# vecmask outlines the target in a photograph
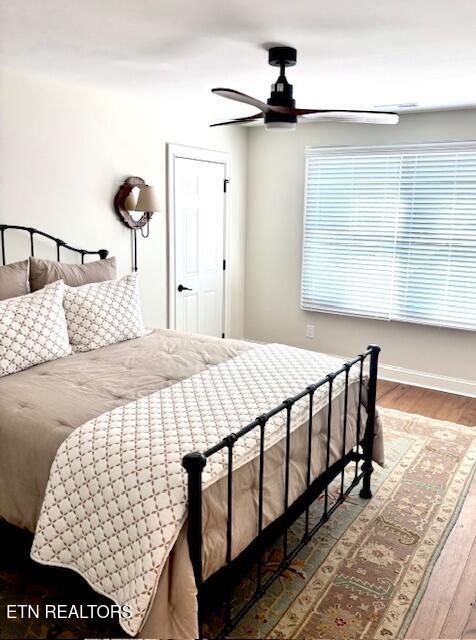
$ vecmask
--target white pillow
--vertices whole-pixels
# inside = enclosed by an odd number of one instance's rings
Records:
[[[146,335],[141,313],[137,274],[131,274],[121,279],[88,284],[77,287],[65,286],[64,306],[70,342],[74,351],[89,351],[112,344]]]
[[[64,283],[60,280],[36,292],[6,300],[0,301],[0,377],[21,371],[34,365],[60,358],[71,354],[71,347],[69,341],[63,305]]]

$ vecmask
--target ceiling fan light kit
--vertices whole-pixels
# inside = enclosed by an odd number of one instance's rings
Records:
[[[306,117],[306,120],[319,120],[371,124],[396,124],[399,120],[398,114],[393,112],[358,110],[308,109],[296,108],[295,101],[293,97],[293,87],[288,81],[285,74],[286,68],[295,65],[297,61],[297,52],[295,48],[282,46],[269,48],[268,59],[269,64],[280,68],[280,74],[275,83],[271,85],[271,95],[266,102],[232,89],[224,88],[213,88],[211,93],[233,100],[254,106],[260,109],[258,113],[250,116],[213,124],[210,126],[219,126],[237,124],[246,124],[263,119],[266,129],[274,131],[294,131],[300,117]]]
[[[267,120],[269,121],[265,121],[265,129],[273,131],[280,131],[284,132],[289,131],[294,131],[296,128],[296,121],[292,122],[275,121],[271,121]]]

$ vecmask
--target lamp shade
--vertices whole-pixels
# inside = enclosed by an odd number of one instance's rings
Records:
[[[136,200],[134,195],[132,190],[126,198],[124,204],[125,208],[130,212],[135,210],[136,208]]]
[[[153,187],[148,185],[144,185],[140,187],[139,195],[135,209],[136,211],[147,212],[151,213],[156,212],[160,210],[159,202],[157,196]]]

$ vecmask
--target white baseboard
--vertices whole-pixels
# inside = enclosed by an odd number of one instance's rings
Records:
[[[476,397],[476,382],[470,380],[457,378],[402,368],[381,364],[379,367],[379,378],[390,381],[412,385],[465,396]]]
[[[379,363],[378,372],[378,379],[400,383],[460,395],[472,397],[476,397],[476,381],[451,377],[447,376],[398,367]],[[347,360],[352,358],[344,356],[328,354],[340,359]]]

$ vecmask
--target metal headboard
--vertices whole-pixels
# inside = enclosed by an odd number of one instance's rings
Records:
[[[31,227],[12,225],[0,224],[0,237],[2,264],[6,264],[5,242],[6,236],[5,231],[11,229],[25,231],[30,234],[30,256],[34,258],[34,236],[37,235],[44,237],[56,243],[57,251],[57,260],[60,261],[60,252],[61,248],[67,249],[74,252],[81,254],[81,263],[84,263],[84,255],[98,255],[100,259],[105,259],[108,255],[108,251],[103,249],[92,251],[72,247],[62,240],[47,233],[43,232]]]

